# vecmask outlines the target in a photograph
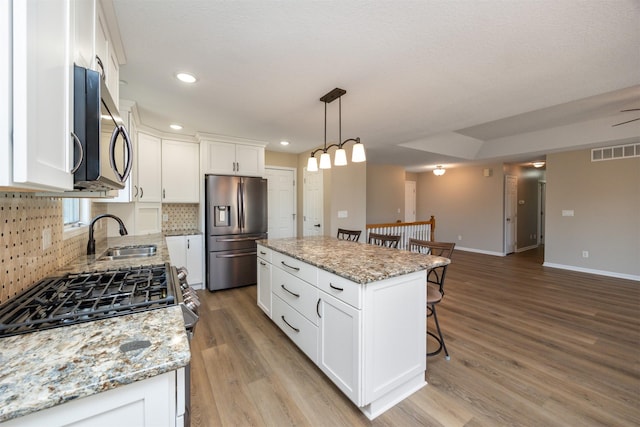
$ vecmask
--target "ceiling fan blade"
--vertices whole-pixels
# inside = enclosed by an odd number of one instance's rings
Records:
[[[640,108],[632,108],[634,109],[629,109],[621,110],[621,112],[639,111],[640,111]]]
[[[612,125],[612,127],[613,127],[625,124],[636,121],[640,120],[640,118],[637,118],[627,121]]]

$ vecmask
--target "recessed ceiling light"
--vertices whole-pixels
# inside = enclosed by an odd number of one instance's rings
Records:
[[[282,140],[284,141],[280,141],[280,144],[284,146],[290,145],[289,144],[289,142],[287,141]]]
[[[181,125],[177,124],[170,124],[170,128],[174,130],[181,130],[183,127]]]
[[[183,82],[188,83],[195,83],[197,80],[195,76],[189,73],[176,73],[176,78]]]

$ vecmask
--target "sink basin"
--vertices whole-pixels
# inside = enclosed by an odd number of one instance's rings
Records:
[[[144,257],[148,257],[156,255],[157,249],[157,245],[134,245],[132,246],[128,246],[114,247],[107,249],[103,255],[98,260],[115,260]]]

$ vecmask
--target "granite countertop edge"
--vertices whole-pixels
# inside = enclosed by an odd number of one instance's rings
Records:
[[[342,240],[326,236],[316,236],[312,237],[273,239],[259,239],[258,243],[275,251],[302,261],[339,276],[362,285],[441,266],[448,265],[451,261],[447,258],[376,246],[364,243]]]
[[[0,338],[0,423],[70,401],[129,384],[184,367],[190,362],[189,344],[180,307],[176,305],[170,307],[110,318],[26,334]],[[57,271],[53,276],[61,276],[68,273],[106,270],[116,268],[166,263],[170,261],[163,234],[109,238],[104,247],[97,247],[97,256],[82,256]],[[157,244],[156,256],[115,261],[100,261],[99,256],[109,247],[134,244]],[[126,351],[119,347],[126,343],[149,346]]]

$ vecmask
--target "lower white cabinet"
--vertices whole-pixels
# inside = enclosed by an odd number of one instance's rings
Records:
[[[360,364],[362,359],[361,355],[362,349],[359,337],[361,328],[361,311],[327,294],[320,292],[318,308],[319,319],[318,338],[318,355],[317,364],[321,369],[347,397],[359,406],[363,404],[360,389],[360,381],[362,374]]]
[[[126,426],[155,427],[183,427],[184,405],[184,385],[178,386],[179,377],[184,375],[184,367],[177,371],[172,371],[147,379],[79,399],[8,421],[2,424],[3,427],[36,427],[47,426],[51,427],[72,425],[76,427]]]
[[[271,250],[262,246],[258,245],[257,252],[257,263],[258,261],[257,270],[257,304],[271,319],[272,303],[272,295],[271,280],[272,282]]]
[[[203,284],[203,239],[202,235],[186,235],[184,236],[167,236],[166,241],[172,265],[179,267],[185,267],[188,271],[187,281],[191,286]]]
[[[258,274],[258,305],[266,312],[266,289],[271,288],[271,318],[283,331],[368,418],[373,419],[425,385],[424,375],[426,368],[426,270],[365,284],[357,283],[266,247],[258,244],[258,271],[270,269],[270,275]],[[267,256],[259,256],[270,253],[270,263]]]

